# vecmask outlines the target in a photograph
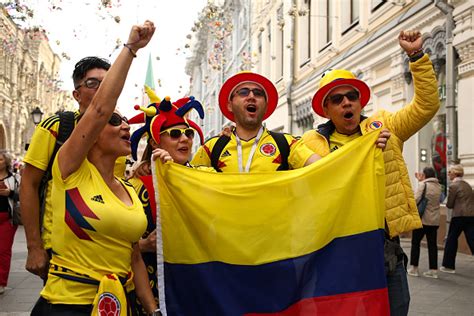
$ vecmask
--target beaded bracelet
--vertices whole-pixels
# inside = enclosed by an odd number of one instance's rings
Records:
[[[137,51],[135,51],[131,48],[129,44],[124,44],[123,43],[124,47],[128,48],[128,49],[134,58],[137,57],[136,52]]]
[[[408,57],[412,57],[417,55],[423,52],[423,48],[420,48],[410,53],[407,53]]]
[[[408,55],[410,62],[414,62],[420,59],[424,56],[424,53],[422,49],[420,49],[409,55]]]

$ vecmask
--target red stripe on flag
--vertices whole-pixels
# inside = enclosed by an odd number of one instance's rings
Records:
[[[156,209],[155,192],[153,183],[153,179],[151,175],[147,175],[149,176],[144,176],[140,177],[148,193],[148,197],[152,214],[153,223],[156,224]]]
[[[304,299],[294,304],[285,310],[277,313],[254,313],[244,314],[247,316],[290,316],[323,315],[361,315],[368,316],[372,315],[377,316],[390,315],[387,288],[342,294]]]

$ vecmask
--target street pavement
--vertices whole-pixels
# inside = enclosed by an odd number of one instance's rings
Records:
[[[408,277],[411,295],[411,303],[409,315],[413,316],[432,315],[474,316],[474,256],[467,255],[458,253],[456,261],[456,274],[448,274],[439,272],[439,279],[434,279],[423,277]],[[27,272],[24,268],[27,253],[25,237],[23,228],[21,225],[16,234],[13,249],[12,263],[8,286],[5,293],[0,296],[0,315],[14,316],[29,315],[32,308],[39,295],[42,285],[41,279]],[[420,258],[420,275],[428,269],[428,257],[426,248],[422,248]],[[406,253],[409,254],[410,248],[410,239],[402,239],[402,245]],[[440,250],[438,258],[440,263],[442,257],[442,250]]]

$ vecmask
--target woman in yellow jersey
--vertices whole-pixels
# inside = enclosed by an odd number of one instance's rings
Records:
[[[53,217],[52,237],[52,250],[53,254],[47,282],[41,293],[40,298],[32,311],[32,315],[84,315],[109,313],[115,315],[127,315],[129,310],[127,293],[135,290],[147,313],[158,314],[157,307],[149,286],[145,267],[140,254],[138,242],[146,227],[146,221],[141,202],[130,184],[113,175],[116,158],[130,154],[130,128],[125,118],[115,111],[116,102],[122,90],[130,66],[138,50],[147,45],[155,30],[153,23],[147,20],[142,26],[133,26],[127,42],[102,82],[92,86],[88,83],[80,83],[75,89],[99,89],[71,135],[58,152],[53,165],[52,202],[55,206]]]
[[[139,243],[143,259],[147,269],[149,281],[156,301],[158,302],[156,243],[156,207],[150,163],[152,150],[162,148],[170,153],[176,163],[184,165],[189,165],[188,161],[190,157],[194,136],[196,132],[200,135],[202,144],[202,132],[197,124],[186,118],[185,114],[193,108],[197,110],[199,114],[204,114],[202,105],[192,97],[183,98],[173,102],[167,97],[162,101],[148,88],[147,93],[152,103],[147,107],[139,107],[144,112],[130,119],[130,124],[146,123],[134,132],[131,138],[132,146],[132,157],[137,160],[138,144],[143,135],[147,135],[147,146],[138,165],[129,181],[135,189],[143,205],[147,219],[147,229]],[[143,304],[138,300],[133,303],[137,315],[146,315]]]

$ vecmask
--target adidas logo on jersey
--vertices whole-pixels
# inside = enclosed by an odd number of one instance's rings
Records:
[[[94,196],[90,199],[93,201],[94,201],[104,204],[104,201],[101,195],[98,195]]]
[[[230,152],[227,150],[220,156],[223,157],[231,156]]]

